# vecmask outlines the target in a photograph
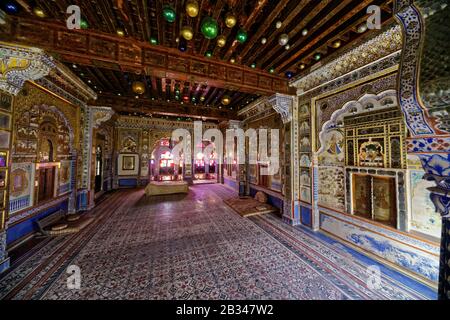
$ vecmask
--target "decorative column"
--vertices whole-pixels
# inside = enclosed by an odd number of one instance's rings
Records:
[[[298,199],[295,186],[297,177],[294,173],[294,169],[292,165],[296,163],[297,152],[295,152],[295,146],[297,145],[298,133],[298,121],[293,121],[293,109],[297,107],[296,99],[292,96],[280,94],[276,94],[269,98],[268,102],[277,113],[280,114],[284,127],[283,129],[285,134],[284,149],[284,166],[280,168],[281,172],[284,177],[284,185],[283,189],[284,193],[283,210],[283,221],[292,225],[296,225],[300,223],[298,202],[294,199]]]
[[[70,187],[71,192],[68,201],[68,214],[75,214],[76,212],[77,187],[76,183],[77,173],[77,153],[74,149],[72,152],[71,159],[71,178]]]
[[[435,182],[436,186],[429,188],[431,199],[435,205],[437,211],[442,217],[442,225],[438,298],[442,300],[450,300],[450,161],[450,121],[448,109],[450,102],[449,98],[450,76],[446,63],[450,55],[449,44],[445,37],[448,28],[440,21],[447,20],[450,15],[449,7],[447,1],[441,0],[425,2],[419,2],[422,6],[419,11],[417,5],[418,1],[410,0],[395,0],[395,16],[402,26],[404,39],[401,66],[399,72],[399,92],[398,97],[411,136],[408,140],[408,153],[418,155],[426,173],[424,178]]]
[[[92,148],[93,138],[93,129],[99,127],[101,123],[108,121],[112,116],[114,112],[110,107],[90,106],[85,107],[85,121],[83,124],[83,141],[82,145],[83,149],[82,176],[82,189],[78,192],[79,196],[79,210],[89,210],[93,208],[95,204],[94,201],[94,192],[92,188],[91,177]]]

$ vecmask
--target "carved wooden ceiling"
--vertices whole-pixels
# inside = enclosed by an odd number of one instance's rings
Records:
[[[351,44],[370,30],[361,30],[361,26],[367,19],[366,9],[370,5],[379,5],[382,10],[382,22],[392,19],[392,0],[197,0],[201,12],[194,18],[188,17],[185,8],[186,0],[98,0],[94,1],[78,0],[17,0],[12,2],[19,8],[8,39],[28,44],[39,45],[54,53],[78,74],[98,93],[100,103],[121,102],[121,111],[128,112],[130,108],[147,106],[167,110],[170,106],[182,108],[189,114],[196,108],[200,110],[191,113],[213,112],[217,118],[234,117],[236,111],[260,96],[280,92],[288,93],[286,72],[291,72],[290,76],[299,76],[331,54]],[[208,40],[201,33],[201,21],[209,15],[219,23],[219,34],[227,37],[226,46],[218,47],[216,39]],[[88,29],[72,31],[65,28],[67,6],[73,4],[80,6],[83,19],[88,23]],[[187,42],[187,51],[183,53],[178,50],[180,33],[183,26],[190,26],[193,30],[193,39]],[[130,85],[137,80],[144,82],[147,89],[145,95],[136,99]],[[171,24],[162,17],[163,6],[168,4],[175,8],[176,18]],[[231,12],[237,17],[237,23],[232,29],[225,26],[225,16]],[[249,37],[243,44],[235,40],[240,27],[245,29]],[[289,49],[279,44],[280,34],[287,34]],[[231,103],[226,106],[220,103],[224,96],[231,97]],[[183,93],[180,100],[174,99],[177,88]],[[42,14],[36,14],[36,8],[40,9]],[[277,22],[281,22],[281,27],[277,28]],[[205,57],[208,52],[213,57]]]

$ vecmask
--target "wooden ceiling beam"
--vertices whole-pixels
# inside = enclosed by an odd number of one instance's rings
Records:
[[[266,4],[268,3],[268,0],[259,0],[256,7],[252,11],[250,15],[247,19],[243,27],[244,30],[248,30],[257,18]],[[231,46],[228,50],[224,57],[224,61],[230,59],[233,54],[234,50],[235,50],[239,43],[237,40],[236,40],[232,42]]]
[[[170,102],[145,98],[136,99],[131,97],[121,97],[110,94],[101,94],[96,101],[92,103],[93,105],[110,106],[116,111],[129,112],[137,112],[141,110],[148,113],[184,117],[203,118],[218,120],[237,119],[236,111],[215,109],[189,103],[181,104],[177,102]]]
[[[293,38],[297,35],[301,34],[302,30],[319,14],[333,1],[330,0],[324,0],[315,2],[315,7],[307,14],[305,18],[291,30],[287,33],[289,37],[291,43],[290,44],[291,48],[286,53],[286,50],[278,44],[278,37],[272,40],[271,44],[274,49],[273,49],[269,57],[275,57],[276,59],[269,60],[269,65],[273,66],[276,63],[273,61],[277,60],[280,53],[285,55],[290,53],[291,50],[296,47],[305,40],[305,37],[299,37],[296,43],[292,43]],[[325,23],[324,19],[320,19],[320,22],[312,27],[311,30],[308,30],[308,34],[312,34],[316,30]],[[262,57],[260,62],[262,67],[266,67],[267,59],[268,54],[264,55],[258,55]],[[354,0],[345,0],[341,2],[340,6],[345,5]]]
[[[164,24],[166,23],[162,17],[162,5],[161,1],[154,1],[156,9],[156,15],[158,34],[158,43],[162,45],[165,45],[165,38],[164,29],[165,31]]]
[[[14,26],[9,34],[0,34],[1,38],[6,41],[39,47],[56,54],[63,60],[67,62],[125,71],[137,72],[144,69],[148,75],[156,76],[160,78],[164,76],[175,80],[204,82],[209,85],[239,91],[262,95],[269,95],[275,93],[290,93],[288,82],[285,78],[245,66],[232,64],[217,60],[180,52],[174,48],[153,45],[133,39],[110,35],[92,30],[68,30],[64,25],[46,22],[36,19],[12,17],[11,21]]]
[[[326,37],[340,26],[344,22],[350,19],[359,12],[363,10],[368,6],[375,0],[362,0],[358,5],[352,8],[348,11],[340,18],[338,23],[335,23],[332,27],[328,28],[322,32],[316,37],[303,45],[303,41],[300,41],[292,45],[289,53],[285,52],[272,63],[275,63],[281,60],[282,62],[277,68],[277,70],[282,71],[305,52],[318,43],[318,42]],[[318,27],[314,26],[310,33],[313,33]],[[296,51],[294,49],[300,49]]]
[[[309,53],[305,52],[305,53],[302,57],[302,61],[313,60],[313,55],[317,52],[325,51],[325,48],[327,48],[331,47],[333,41],[337,39],[340,39],[345,42],[350,40],[350,36],[346,36],[347,34],[355,29],[354,25],[351,25],[346,28],[338,33],[335,37],[334,35],[331,40],[326,42],[321,46],[316,48],[312,48]],[[358,25],[362,23],[367,19],[366,16],[363,16],[357,20],[356,25]],[[297,62],[295,61],[291,64],[296,64]]]
[[[219,34],[225,36],[227,40],[227,44],[228,44],[231,42],[229,41],[234,42],[234,40],[228,37],[231,35],[233,28],[224,27],[221,33]],[[222,48],[220,48],[216,43],[215,47],[214,45],[213,56],[217,57],[220,56],[220,52],[226,47]],[[242,1],[246,1],[244,0],[239,0],[239,2],[236,7],[240,7],[242,3]],[[233,10],[234,14],[238,14],[234,11]],[[234,2],[236,2],[235,0]],[[230,5],[231,7],[231,4]]]
[[[252,36],[251,37],[250,41],[246,44],[240,55],[242,58],[246,56],[251,49],[255,46],[256,42],[260,40],[261,37],[265,34],[269,27],[270,27],[289,1],[290,0],[280,0],[275,8],[270,14],[263,24],[258,28],[258,32]]]
[[[141,22],[143,23],[144,27],[144,41],[150,41],[151,34],[150,23],[149,13],[148,2],[145,0],[138,0],[140,5],[139,7],[138,5],[139,10],[138,12],[142,20]]]

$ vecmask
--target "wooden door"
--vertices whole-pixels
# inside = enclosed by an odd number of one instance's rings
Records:
[[[39,169],[39,185],[38,198],[38,202],[40,202],[53,198],[54,192],[54,186],[55,180],[54,182],[55,172],[55,167],[50,167],[52,168],[43,168]]]
[[[356,215],[371,219],[372,217],[371,189],[371,177],[367,175],[362,175],[354,174],[353,177],[353,213]]]
[[[395,187],[395,178],[383,177],[373,177],[373,210],[374,220],[387,224],[395,228],[397,224],[396,192]]]

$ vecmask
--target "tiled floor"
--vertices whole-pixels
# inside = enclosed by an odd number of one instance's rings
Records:
[[[18,264],[0,280],[0,297],[4,299],[435,299],[434,291],[344,246],[322,234],[317,234],[303,228],[287,226],[278,217],[270,215],[254,217],[249,219],[240,217],[224,204],[222,199],[234,196],[229,188],[218,185],[193,185],[189,194],[146,198],[141,190],[129,190],[117,192],[94,209],[97,220],[79,234],[50,240]],[[74,265],[81,269],[81,286],[79,290],[67,289],[67,268]],[[378,265],[382,273],[380,286],[368,286],[368,266]]]

